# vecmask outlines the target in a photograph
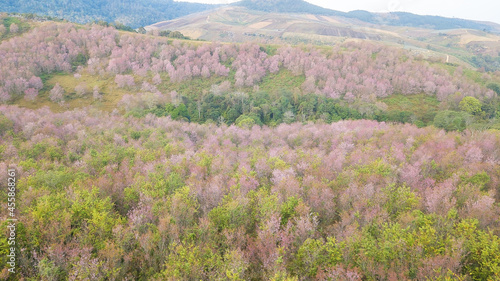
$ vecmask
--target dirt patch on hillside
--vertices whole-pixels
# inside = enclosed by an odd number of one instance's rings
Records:
[[[268,21],[262,21],[264,22],[259,22],[252,24],[247,27],[251,28],[256,29],[261,29],[266,27],[272,24],[272,22]]]
[[[499,38],[492,38],[484,36],[480,36],[468,33],[463,35],[462,35],[460,39],[460,44],[465,45],[471,42],[498,42],[499,40]]]

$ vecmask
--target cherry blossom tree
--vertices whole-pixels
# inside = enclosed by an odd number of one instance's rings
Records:
[[[29,79],[28,84],[29,82],[29,87],[39,90],[43,88],[43,84],[41,78],[39,77],[33,76]]]
[[[84,96],[88,91],[88,87],[86,83],[82,83],[78,84],[75,88],[75,91],[78,96]]]
[[[130,75],[116,75],[115,80],[116,85],[121,88],[134,86],[135,85],[134,78]]]

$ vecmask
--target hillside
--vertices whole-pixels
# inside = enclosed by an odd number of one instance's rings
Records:
[[[284,122],[321,120],[329,122],[345,119],[367,119],[413,123],[419,126],[433,125],[437,118],[445,122],[438,125],[448,130],[464,130],[467,126],[496,127],[495,119],[498,109],[498,73],[484,74],[455,65],[445,64],[444,59],[428,58],[418,53],[408,51],[402,48],[368,41],[349,41],[330,47],[298,47],[254,44],[226,44],[186,41],[176,41],[160,36],[135,34],[95,25],[78,28],[71,24],[43,23],[34,28],[1,43],[0,50],[5,62],[0,70],[3,80],[0,84],[0,97],[3,102],[35,108],[45,104],[58,111],[89,105],[111,111],[118,108],[136,116],[143,116],[152,113],[158,116],[170,115],[174,118],[202,123],[213,122],[232,124],[244,123],[274,125]],[[466,97],[473,97],[483,107],[477,112],[464,110],[459,103]],[[441,110],[451,110],[445,115],[436,115]],[[45,38],[53,38],[49,49]],[[34,54],[28,50],[40,50]],[[461,121],[453,124],[452,119]]]
[[[488,23],[476,21],[453,18],[449,18],[438,16],[420,15],[404,12],[378,13],[372,13],[364,11],[350,11],[342,16],[358,19],[369,23],[396,26],[402,26],[426,28],[437,30],[455,29],[459,29],[463,28],[491,32],[498,34],[500,34],[500,25],[495,23]]]
[[[171,0],[143,0],[139,1],[121,0],[98,0],[94,1],[74,0],[70,1],[54,0],[9,0],[5,1],[0,1],[0,11],[14,13],[32,13],[65,19],[73,22],[86,23],[101,20],[112,23],[118,22],[134,28],[145,26],[160,21],[177,18],[186,15],[214,8],[217,6],[203,4],[183,2],[179,2]]]
[[[11,204],[0,210],[0,217],[12,219],[0,235],[0,280],[449,280],[496,280],[500,278],[500,72],[488,72],[451,63],[444,58],[424,55],[387,40],[409,31],[407,36],[427,36],[416,41],[438,47],[447,42],[477,43],[478,38],[496,44],[494,35],[463,29],[436,32],[424,29],[385,29],[370,27],[359,31],[366,39],[344,39],[329,45],[210,42],[167,38],[155,30],[145,34],[115,29],[111,26],[32,20],[25,17],[0,14],[0,165],[0,182],[9,184],[0,193]],[[218,18],[211,13],[198,14],[200,26],[203,20],[245,26],[251,21],[264,20],[278,28],[297,28],[308,18],[313,22],[332,22],[338,27],[349,24],[334,17],[269,13],[228,6]],[[295,18],[291,27],[278,20]],[[380,36],[366,40],[367,33]]]
[[[251,41],[272,44],[292,43],[290,44],[311,43],[317,45],[334,45],[350,39],[361,39],[382,42],[390,45],[403,47],[417,54],[430,58],[441,59],[447,62],[475,68],[483,67],[489,71],[500,70],[500,62],[498,54],[500,50],[500,35],[483,31],[467,29],[455,29],[435,30],[431,28],[394,26],[385,24],[383,20],[379,22],[373,18],[365,20],[379,23],[370,23],[358,20],[352,17],[295,13],[264,12],[236,6],[221,8],[191,15],[177,19],[156,23],[145,28],[149,30],[177,30],[194,39],[201,39],[211,41],[234,42],[242,42]]]
[[[500,25],[491,23],[485,23],[476,21],[435,16],[418,15],[405,12],[377,13],[373,13],[361,10],[353,11],[347,13],[324,8],[314,5],[302,0],[244,0],[231,4],[234,6],[244,7],[252,10],[276,13],[294,13],[319,15],[340,16],[361,20],[368,23],[397,26],[403,26],[427,28],[438,30],[464,28],[500,33]]]
[[[306,14],[329,15],[340,15],[344,13],[320,7],[301,0],[244,0],[231,4],[234,6],[238,6],[247,8],[252,10],[256,10],[260,11],[278,13],[299,13]]]
[[[163,30],[167,29],[178,30],[194,39],[202,39],[211,41],[242,42],[253,40],[270,43],[280,43],[284,42],[297,43],[301,41],[309,41],[317,35],[319,41],[323,39],[332,42],[337,41],[335,37],[362,38],[368,38],[379,39],[379,34],[364,31],[353,28],[349,28],[345,19],[340,19],[324,16],[317,16],[309,14],[294,14],[272,13],[257,11],[239,7],[226,7],[215,10],[199,13],[173,20],[162,22],[146,27],[147,30]]]
[[[126,280],[199,280],[239,278],[245,280],[264,280],[283,275],[293,280],[303,277],[313,280],[338,279],[348,276],[345,280],[433,278],[496,279],[500,250],[498,232],[500,174],[498,170],[500,139],[498,130],[473,134],[445,133],[434,128],[419,129],[414,126],[385,124],[372,121],[343,121],[330,124],[300,124],[244,128],[223,125],[186,123],[152,115],[141,119],[85,109],[54,113],[46,109],[32,110],[0,105],[0,168],[16,170],[18,197],[24,199],[17,204],[19,225],[16,242],[23,250],[16,254],[19,265],[14,280],[23,278],[64,280],[82,278]],[[5,269],[0,276],[5,279],[9,274]],[[4,218],[8,215],[5,208],[0,212]]]

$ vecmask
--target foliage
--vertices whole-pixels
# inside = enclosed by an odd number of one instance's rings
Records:
[[[181,39],[189,39],[189,38],[185,36],[180,32],[179,31],[161,30],[158,35],[161,36],[170,38]]]
[[[150,114],[141,118],[93,110],[76,110],[54,113],[46,109],[31,110],[3,104],[0,109],[3,124],[7,124],[7,131],[0,139],[0,168],[16,167],[19,198],[18,212],[19,226],[17,240],[21,249],[16,261],[26,266],[18,267],[23,277],[35,279],[68,279],[80,276],[99,279],[181,279],[284,280],[350,278],[356,280],[454,279],[491,280],[498,278],[499,242],[498,234],[500,209],[497,195],[500,176],[498,169],[500,138],[498,131],[450,133],[431,127],[419,128],[409,124],[391,124],[365,120],[349,120],[333,122],[279,124],[273,127],[198,124]],[[0,248],[5,253],[7,244],[1,241]]]
[[[48,105],[53,109],[62,110],[77,106],[94,105],[110,111],[118,105],[123,111],[138,117],[152,113],[158,116],[170,115],[174,119],[201,123],[210,122],[233,124],[248,127],[255,125],[315,121],[333,122],[348,119],[368,119],[390,122],[412,123],[421,127],[432,123],[438,110],[458,110],[460,101],[476,99],[481,105],[481,113],[476,110],[474,124],[466,120],[465,126],[479,127],[496,118],[498,110],[498,98],[494,91],[484,86],[496,79],[488,74],[481,75],[479,80],[470,78],[472,72],[459,69],[451,73],[403,50],[366,42],[360,43],[348,42],[325,51],[312,47],[300,47],[282,46],[278,48],[247,43],[241,45],[171,41],[167,38],[120,32],[104,21],[88,26],[78,27],[71,24],[48,23],[32,31],[28,31],[0,44],[0,51],[5,53],[5,63],[0,69],[3,79],[0,83],[0,102],[21,104],[35,109],[38,105]],[[459,122],[454,126],[445,126],[449,130],[463,130],[464,124]],[[46,48],[47,40],[51,41],[53,48]],[[93,99],[88,95],[93,87]],[[157,35],[173,34],[166,31]],[[475,78],[480,73],[473,72]]]
[[[13,129],[13,122],[4,115],[2,114],[0,114],[0,135],[2,135],[8,132],[8,131]]]
[[[307,13],[323,15],[330,15],[341,14],[341,12],[338,12],[313,5],[304,1],[296,0],[275,0],[271,1],[257,0],[242,0],[244,1],[237,2],[236,5],[245,7],[251,9],[268,12],[293,13]]]
[[[498,71],[500,68],[500,58],[497,56],[479,54],[477,55],[472,57],[472,64],[478,68],[482,68],[487,71],[493,71],[491,72]]]
[[[175,41],[168,38],[119,31],[102,23],[82,26],[65,23],[46,23],[0,43],[2,62],[0,69],[0,170],[16,169],[17,188],[17,257],[20,280],[87,280],[347,280],[498,280],[499,240],[500,135],[498,130],[469,130],[473,125],[495,121],[498,110],[498,95],[486,84],[496,81],[495,74],[472,72],[481,79],[471,79],[470,73],[457,68],[449,72],[403,50],[362,42],[348,42],[323,50],[308,46],[282,46],[278,48],[248,43],[242,45]],[[0,254],[7,253],[6,231],[0,240]],[[42,105],[57,105],[58,113]],[[6,218],[8,209],[1,208],[0,215]],[[0,174],[0,182],[7,182],[6,174]],[[432,123],[436,126],[417,128]]]
[[[458,112],[449,110],[445,110],[437,113],[434,119],[434,125],[439,128],[445,129],[447,131],[451,131],[455,130],[458,131],[462,131],[466,128],[466,124],[469,118],[469,114],[462,112]]]
[[[492,90],[498,95],[500,95],[500,85],[498,83],[494,83],[492,82],[487,85],[487,88]]]

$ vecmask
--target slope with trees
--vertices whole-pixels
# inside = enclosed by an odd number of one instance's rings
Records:
[[[438,63],[415,56],[404,50],[366,42],[349,42],[323,50],[310,46],[297,47],[287,46],[276,47],[253,44],[227,44],[175,41],[159,36],[148,36],[118,31],[111,27],[93,25],[77,28],[72,24],[46,23],[31,31],[0,43],[0,53],[4,59],[0,72],[3,78],[0,84],[0,101],[34,106],[51,101],[63,106],[79,104],[82,100],[89,104],[93,103],[89,89],[96,87],[104,94],[104,100],[113,93],[117,95],[107,106],[119,107],[143,116],[150,111],[158,116],[170,115],[202,123],[207,121],[233,123],[240,117],[249,117],[259,124],[280,124],[286,112],[291,121],[322,120],[329,122],[347,118],[407,122],[422,126],[431,124],[438,110],[461,112],[462,124],[482,123],[486,126],[494,126],[498,110],[498,96],[493,87],[499,79],[495,73],[480,74],[479,80],[471,78],[471,71],[455,66],[451,74]],[[476,99],[481,108],[479,112],[468,112],[459,105],[467,97]],[[412,108],[393,106],[407,98],[420,97],[423,103]],[[185,112],[179,115],[176,110]]]
[[[331,124],[282,124],[274,128],[256,126],[245,128],[223,125],[186,123],[152,115],[140,118],[86,109],[54,113],[45,108],[34,110],[2,105],[0,109],[0,169],[15,168],[17,175],[18,232],[16,236],[18,271],[14,278],[63,280],[70,279],[108,280],[188,279],[283,280],[339,279],[358,280],[412,280],[435,279],[494,280],[499,278],[500,241],[499,237],[500,131],[448,133],[432,127],[419,129],[412,125],[394,125],[369,121],[342,121]],[[5,239],[0,239],[0,250],[5,253],[8,246]],[[5,218],[7,209],[3,207],[0,212]],[[0,259],[4,267],[6,254]],[[4,269],[2,278],[10,274]]]

